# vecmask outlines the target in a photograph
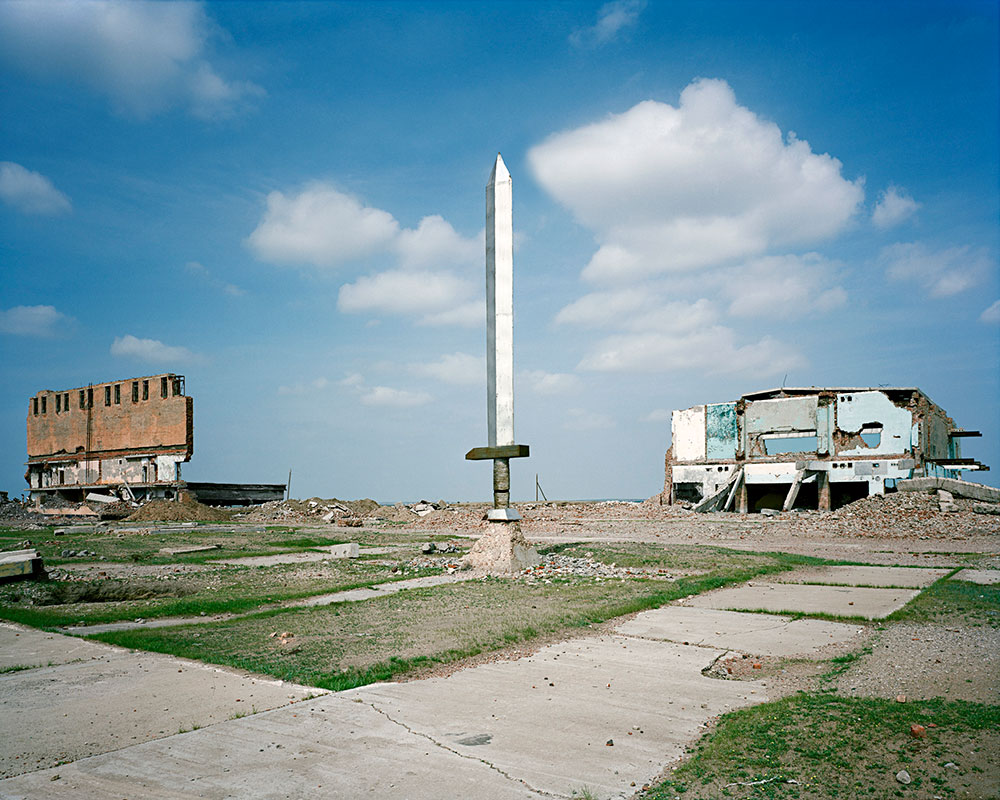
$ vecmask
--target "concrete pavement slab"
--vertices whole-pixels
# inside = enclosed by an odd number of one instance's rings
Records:
[[[124,797],[140,800],[273,800],[295,798],[356,800],[367,796],[381,800],[440,800],[444,798],[538,799],[540,795],[476,757],[464,757],[404,727],[347,692],[153,741],[0,782],[0,799],[47,798],[54,800],[101,800]]]
[[[235,715],[287,705],[291,701],[324,692],[318,689],[290,684],[161,654],[135,652],[92,642],[79,642],[90,646],[77,652],[90,654],[88,659],[0,675],[0,775],[9,776],[120,748],[128,745],[223,721]],[[56,634],[47,634],[57,637],[46,645],[54,649],[61,643],[70,655],[77,640]]]
[[[672,605],[644,612],[616,628],[616,632],[624,635],[736,651],[758,655],[786,656],[814,655],[827,646],[844,644],[857,637],[861,631],[857,625],[808,619],[794,620],[787,617]]]
[[[919,594],[919,590],[907,589],[890,589],[792,584],[759,583],[755,582],[747,585],[715,591],[689,599],[684,604],[693,607],[741,610],[761,610],[775,612],[823,613],[842,616],[856,616],[872,619],[884,618],[904,605]]]
[[[988,585],[1000,583],[1000,570],[980,569],[965,569],[955,575],[953,579],[958,580],[966,581],[983,585]]]
[[[533,656],[516,661],[488,664],[440,678],[401,684],[385,684],[360,688],[350,693],[400,724],[464,756],[479,759],[535,789],[564,797],[587,790],[597,797],[632,796],[631,782],[641,786],[683,753],[685,744],[698,738],[709,718],[768,698],[763,684],[713,680],[700,672],[725,651],[615,636],[605,636],[575,640],[546,647]]]
[[[8,668],[17,666],[42,667],[101,657],[108,651],[104,646],[82,640],[7,623],[0,622],[0,668]]]
[[[875,566],[838,565],[802,568],[770,578],[775,583],[804,583],[903,588],[924,588],[947,574],[950,570],[942,569]]]

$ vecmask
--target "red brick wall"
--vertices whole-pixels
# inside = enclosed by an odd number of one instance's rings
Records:
[[[81,410],[79,400],[80,388],[56,392],[40,391],[29,402],[27,421],[27,452],[30,459],[63,452],[70,453],[86,450],[91,453],[126,450],[167,448],[190,455],[193,450],[193,399],[185,395],[173,396],[172,374],[168,376],[168,398],[160,397],[160,375],[93,385],[93,408]],[[68,409],[61,403],[61,410],[56,413],[56,396],[69,397]],[[132,380],[139,381],[139,401],[132,402]],[[149,380],[149,398],[142,400],[142,380]],[[105,385],[112,388],[111,406],[105,405]],[[114,404],[114,385],[120,385],[120,404]],[[89,449],[87,443],[87,426],[88,412],[92,418]],[[46,414],[41,414],[41,399],[44,395]],[[34,401],[39,399],[39,413],[34,415]]]

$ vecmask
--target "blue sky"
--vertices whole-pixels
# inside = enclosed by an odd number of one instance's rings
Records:
[[[998,19],[994,2],[350,3],[62,3],[9,1],[0,5],[0,354],[0,489],[22,492],[26,402],[34,392],[169,370],[184,374],[195,401],[195,456],[183,473],[192,480],[280,482],[293,469],[293,494],[398,499],[488,499],[490,465],[463,461],[465,450],[485,443],[483,264],[484,185],[500,150],[514,180],[516,431],[533,456],[512,466],[513,498],[532,498],[536,471],[549,498],[646,497],[661,488],[670,410],[778,385],[917,386],[983,440],[966,440],[965,452],[1000,468],[1000,373]]]

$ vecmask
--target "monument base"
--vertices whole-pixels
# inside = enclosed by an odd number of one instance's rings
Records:
[[[523,536],[520,529],[520,523],[516,521],[508,522],[490,521],[486,532],[476,541],[468,554],[464,557],[463,562],[466,566],[476,572],[499,576],[512,574],[540,563],[540,557],[536,551]]]

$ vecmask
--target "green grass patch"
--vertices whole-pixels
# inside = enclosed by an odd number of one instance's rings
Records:
[[[272,610],[231,620],[192,626],[128,630],[99,634],[93,638],[131,648],[162,652],[235,667],[321,688],[339,690],[394,678],[437,663],[447,663],[555,633],[560,634],[659,606],[680,598],[789,568],[778,559],[756,567],[726,570],[672,581],[644,579],[540,583],[492,579],[411,590],[372,600],[313,608]],[[271,634],[286,631],[295,635],[284,644]]]
[[[934,700],[903,703],[882,699],[846,698],[822,692],[800,694],[723,715],[714,731],[705,735],[691,750],[688,758],[666,782],[651,788],[643,797],[652,800],[683,798],[870,798],[946,796],[996,797],[998,765],[989,755],[995,752],[995,732],[1000,724],[999,707],[959,701]],[[894,777],[903,768],[911,775],[912,783],[904,787]],[[927,727],[924,738],[913,738],[909,727],[915,723]]]
[[[1000,627],[1000,585],[985,585],[945,578],[936,582],[902,608],[887,617],[888,622],[904,621],[908,622],[938,624],[959,627]]]
[[[13,673],[36,668],[37,665],[31,665],[13,664],[15,665],[0,666],[0,675]]]

